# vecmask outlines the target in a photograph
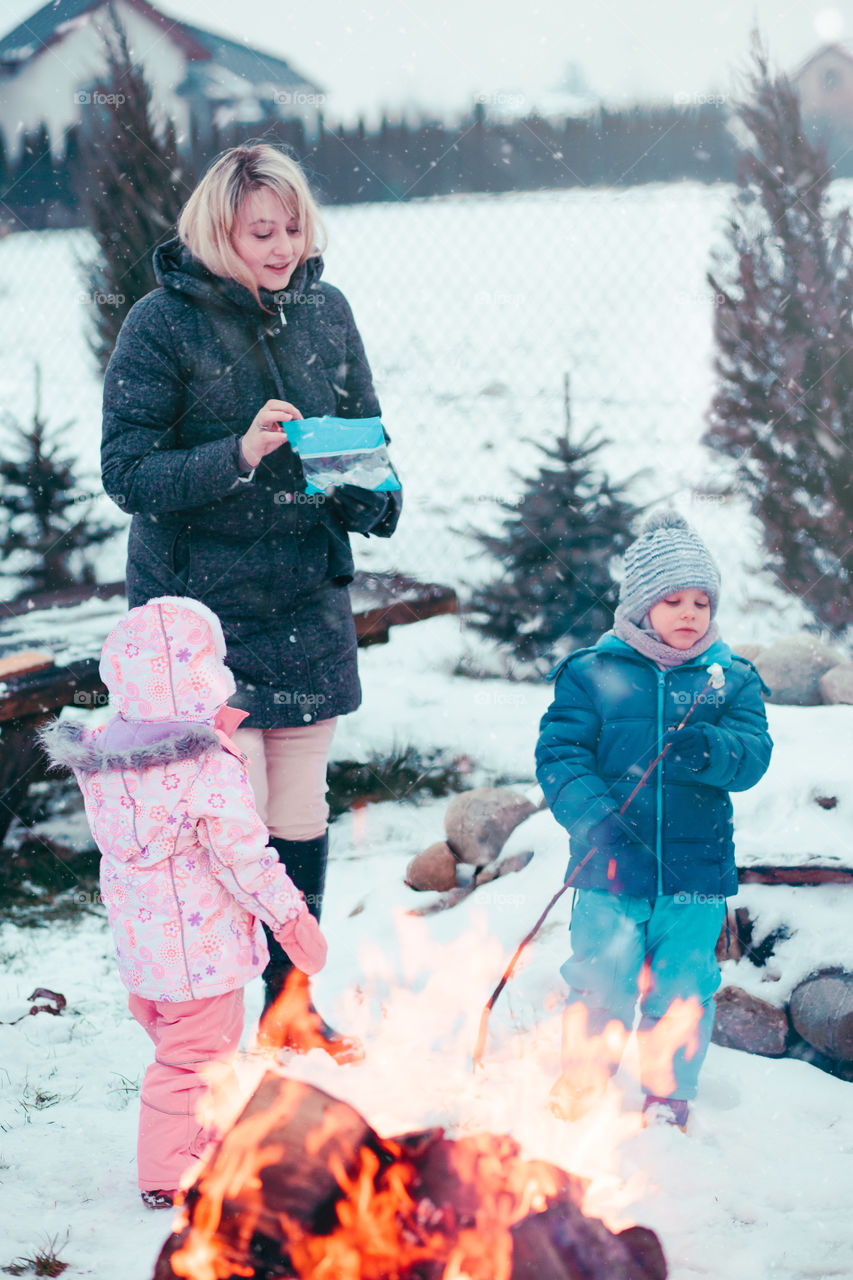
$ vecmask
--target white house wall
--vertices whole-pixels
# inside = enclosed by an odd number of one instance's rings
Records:
[[[11,157],[18,157],[23,133],[35,129],[43,121],[47,124],[55,154],[62,153],[64,129],[80,120],[88,105],[78,99],[82,91],[106,69],[100,32],[106,21],[106,9],[84,15],[72,23],[63,38],[42,51],[12,77],[0,76],[0,121]],[[129,44],[134,59],[142,64],[151,87],[154,111],[159,124],[169,115],[175,120],[179,136],[188,129],[188,105],[174,91],[186,76],[186,57],[168,35],[167,29],[156,25],[121,0],[117,0],[116,9],[127,31]]]

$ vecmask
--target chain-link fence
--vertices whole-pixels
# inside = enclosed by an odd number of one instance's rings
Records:
[[[406,494],[403,520],[392,541],[354,539],[361,568],[395,568],[461,589],[496,572],[469,535],[470,527],[495,528],[498,500],[513,501],[538,460],[532,441],[547,441],[566,428],[566,386],[574,439],[595,426],[611,442],[598,458],[617,481],[639,472],[630,491],[639,504],[666,497],[693,504],[692,517],[724,560],[755,561],[754,530],[724,502],[713,503],[704,492],[721,464],[699,442],[712,389],[712,327],[715,299],[705,278],[713,247],[722,245],[732,188],[679,183],[621,188],[462,196],[421,201],[329,208],[325,214],[329,235],[325,277],[347,293],[364,339]],[[55,425],[67,424],[68,441],[93,492],[99,488],[100,379],[85,339],[91,308],[82,261],[95,250],[85,231],[12,234],[0,243],[0,393],[4,406],[24,422],[33,412],[33,362],[42,365],[42,413]],[[124,575],[123,536],[99,551],[99,578],[114,579]],[[260,405],[246,404],[247,427]]]

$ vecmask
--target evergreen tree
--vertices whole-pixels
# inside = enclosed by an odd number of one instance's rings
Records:
[[[739,155],[737,195],[728,233],[729,246],[707,278],[720,303],[715,313],[717,386],[704,443],[737,460],[737,479],[763,526],[770,566],[788,590],[800,596],[821,623],[836,630],[853,621],[851,586],[853,570],[853,489],[850,482],[853,445],[853,253],[848,210],[832,211],[829,204],[830,169],[823,150],[809,142],[803,130],[797,94],[784,75],[770,76],[766,55],[755,35],[749,99],[738,105],[737,116],[746,133]]]
[[[549,445],[538,444],[545,460],[536,475],[522,479],[525,487],[520,501],[498,504],[508,513],[498,534],[474,533],[475,538],[503,567],[499,577],[474,592],[469,605],[469,620],[476,629],[499,642],[515,661],[512,675],[541,674],[566,653],[594,641],[612,625],[618,593],[610,572],[611,560],[622,553],[632,538],[630,526],[640,512],[625,496],[626,485],[612,484],[593,462],[606,440],[595,441],[591,432],[575,446],[567,433]]]
[[[79,142],[83,183],[80,198],[84,213],[101,251],[99,260],[89,270],[89,286],[94,304],[95,332],[90,341],[101,368],[105,368],[122,323],[133,304],[157,285],[151,261],[155,246],[174,235],[177,218],[194,185],[193,176],[178,152],[172,123],[159,133],[153,119],[150,90],[141,68],[133,62],[125,31],[110,5],[111,27],[104,35],[107,76],[94,87],[91,104],[84,109],[84,121]]]
[[[40,368],[35,366],[35,401],[32,423],[26,428],[7,413],[3,418],[6,438],[0,459],[0,487],[2,491],[0,519],[0,573],[22,580],[21,594],[31,591],[55,591],[78,583],[95,583],[94,567],[86,552],[114,535],[116,527],[91,519],[91,501],[79,490],[71,457],[62,449],[69,436],[69,424],[50,429],[42,416]]]

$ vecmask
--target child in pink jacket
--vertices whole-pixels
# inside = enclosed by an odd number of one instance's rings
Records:
[[[106,638],[99,670],[117,714],[95,730],[56,720],[41,735],[52,764],[70,766],[81,789],[93,837],[101,853],[100,880],[123,982],[130,991],[129,1009],[155,1043],[155,1060],[147,1069],[142,1087],[138,1145],[138,1179],[143,1201],[150,1208],[171,1207],[183,1172],[202,1152],[210,1136],[195,1116],[206,1086],[200,1071],[216,1062],[227,1063],[237,1048],[243,1025],[243,986],[266,968],[268,952],[261,921],[268,925],[297,968],[310,975],[323,967],[327,951],[324,937],[275,852],[267,847],[267,831],[257,814],[244,758],[227,736],[246,714],[226,707],[235,682],[224,662],[225,644],[219,620],[207,607],[189,598],[161,597],[130,611]]]

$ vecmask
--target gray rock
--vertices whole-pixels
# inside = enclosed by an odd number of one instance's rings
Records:
[[[819,970],[805,978],[793,991],[790,1002],[791,1021],[800,1036],[820,1052],[839,1061],[853,1061],[853,973],[840,969]]]
[[[405,883],[410,887],[419,891],[435,890],[445,892],[457,886],[456,871],[457,863],[452,851],[446,843],[442,841],[433,844],[412,859],[407,869]]]
[[[787,1015],[784,1011],[735,986],[728,986],[718,991],[715,997],[716,1012],[712,1038],[716,1044],[764,1056],[782,1057],[786,1051],[789,1028]]]
[[[477,788],[471,791],[455,796],[445,812],[445,828],[447,841],[458,860],[480,867],[496,859],[512,831],[531,814],[536,811],[536,806],[519,793],[508,788]]]
[[[766,646],[753,643],[749,643],[733,646],[733,652],[741,656],[754,663],[757,663],[758,658],[765,650]]]
[[[843,661],[843,655],[807,633],[799,633],[788,637],[765,649],[754,662],[762,678],[771,690],[770,703],[790,705],[818,705],[822,700],[819,686],[820,676]]]
[[[831,668],[820,677],[819,688],[822,700],[826,704],[853,704],[853,662],[846,662]]]

